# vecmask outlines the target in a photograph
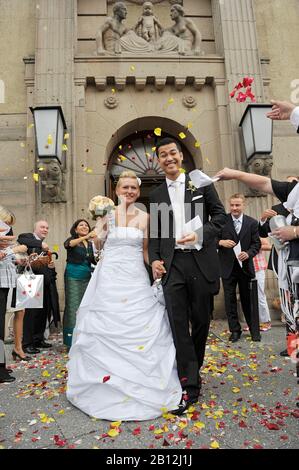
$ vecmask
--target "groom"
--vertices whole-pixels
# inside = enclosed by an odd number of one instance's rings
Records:
[[[156,151],[160,167],[165,172],[166,180],[150,194],[150,210],[151,222],[149,246],[149,256],[154,279],[162,278],[165,300],[176,348],[177,366],[183,392],[180,404],[172,413],[179,415],[185,412],[191,404],[198,401],[201,385],[199,370],[203,363],[206,342],[208,334],[213,296],[218,293],[220,284],[219,277],[219,265],[215,240],[226,220],[226,213],[213,184],[196,190],[188,175],[181,172],[183,156],[180,144],[174,139],[168,137],[162,139],[157,146]],[[202,230],[186,232],[183,225],[201,213]],[[190,334],[189,322],[193,330]],[[165,206],[170,209],[165,212]]]

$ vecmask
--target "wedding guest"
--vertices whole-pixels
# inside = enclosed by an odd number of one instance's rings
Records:
[[[283,204],[284,208],[288,210],[289,214],[286,219],[286,225],[273,230],[271,234],[282,244],[289,242],[284,248],[279,250],[278,277],[280,292],[280,299],[290,328],[293,333],[298,333],[298,327],[296,323],[297,314],[296,309],[299,299],[299,195],[299,185],[297,181],[287,182],[277,181],[264,176],[247,173],[238,170],[226,168],[218,172],[216,176],[223,180],[228,180],[235,179],[254,189],[277,197]]]
[[[40,352],[40,348],[45,349],[53,346],[45,341],[45,331],[48,319],[49,323],[52,316],[56,323],[60,320],[59,303],[58,294],[56,286],[56,276],[55,264],[52,260],[49,264],[37,267],[33,267],[33,273],[44,275],[44,283],[43,308],[26,309],[26,314],[24,319],[23,342],[23,348],[26,353],[31,354],[35,354]],[[34,253],[39,254],[49,251],[49,247],[45,240],[48,234],[49,230],[48,222],[44,220],[40,220],[35,223],[33,233],[23,233],[19,235],[18,242],[24,244],[28,247],[28,255]]]
[[[230,201],[230,212],[227,216],[227,220],[218,237],[218,253],[220,261],[222,282],[223,283],[225,302],[225,308],[231,334],[228,341],[236,342],[240,339],[242,332],[240,323],[238,319],[236,292],[237,284],[239,288],[240,297],[242,308],[247,324],[251,331],[251,319],[250,282],[255,276],[253,258],[259,251],[261,244],[258,232],[258,224],[256,220],[244,214],[245,204],[245,195],[238,193],[231,196]],[[253,341],[259,341],[260,338],[251,333]],[[235,251],[238,244],[240,248],[239,251]]]
[[[15,254],[27,252],[27,247],[23,245],[16,245],[5,248],[3,258],[3,251],[0,263],[0,383],[8,382],[12,382],[16,379],[10,375],[11,370],[6,369],[5,351],[4,346],[5,324],[5,317],[7,306],[7,300],[10,287],[14,289],[12,304],[15,305],[16,293],[16,281],[17,277],[16,266],[13,261]],[[24,315],[24,310],[15,312],[14,331],[14,348],[12,354],[14,359],[19,358],[18,359],[26,361],[30,359],[23,351],[21,342],[22,334],[22,327]],[[15,222],[15,215],[1,205],[0,207],[0,221],[7,225],[7,237],[13,237],[13,233],[11,227]]]
[[[65,309],[63,319],[63,340],[65,345],[70,348],[72,344],[72,336],[76,321],[76,313],[80,305],[81,301],[91,277],[92,269],[92,265],[96,265],[92,241],[96,236],[95,232],[91,230],[89,223],[84,219],[78,219],[73,224],[70,231],[71,236],[65,241],[64,246],[67,251],[67,256],[65,274]]]

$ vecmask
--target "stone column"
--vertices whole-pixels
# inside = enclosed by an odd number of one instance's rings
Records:
[[[51,250],[54,244],[59,246],[60,263],[58,263],[60,282],[64,266],[65,253],[63,243],[76,216],[73,209],[73,190],[72,175],[73,167],[72,163],[74,135],[73,136],[74,122],[74,56],[76,37],[77,0],[38,0],[36,6],[36,43],[34,93],[33,101],[34,106],[43,105],[61,105],[66,121],[70,138],[67,143],[68,147],[66,158],[66,203],[52,203],[42,204],[39,194],[36,199],[36,218],[44,218],[48,220],[50,229],[48,241]]]
[[[241,135],[239,127],[239,123],[248,103],[239,103],[234,99],[230,99],[229,92],[233,90],[234,86],[246,76],[254,77],[254,82],[252,88],[258,102],[264,102],[265,98],[264,93],[262,70],[257,41],[256,21],[255,21],[253,0],[212,0],[212,8],[217,52],[225,57],[225,65],[227,85],[226,89],[228,104],[228,111],[233,141],[233,148],[230,149],[230,154],[223,152],[223,165],[232,167],[242,170],[246,170],[245,162],[243,154]],[[240,187],[240,191],[245,189]]]

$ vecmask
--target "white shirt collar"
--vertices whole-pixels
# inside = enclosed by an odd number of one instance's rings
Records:
[[[38,237],[35,233],[33,233],[34,237],[38,240],[42,241],[42,239]]]
[[[168,188],[174,181],[178,181],[182,183],[185,183],[186,179],[186,177],[185,173],[181,173],[176,180],[172,180],[166,177],[166,181]]]
[[[243,221],[243,212],[239,218],[237,218],[232,215],[232,219],[234,223],[235,220],[239,220],[242,225]]]

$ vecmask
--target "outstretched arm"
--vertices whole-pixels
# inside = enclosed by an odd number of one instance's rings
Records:
[[[249,173],[244,172],[228,168],[224,168],[224,169],[218,172],[216,176],[221,180],[230,180],[234,179],[239,181],[243,183],[249,187],[268,194],[275,195],[272,188],[271,179],[267,177]]]
[[[272,109],[267,115],[267,117],[273,120],[290,120],[294,126],[299,134],[299,106],[296,107],[295,105],[287,101],[277,101],[271,100]]]

